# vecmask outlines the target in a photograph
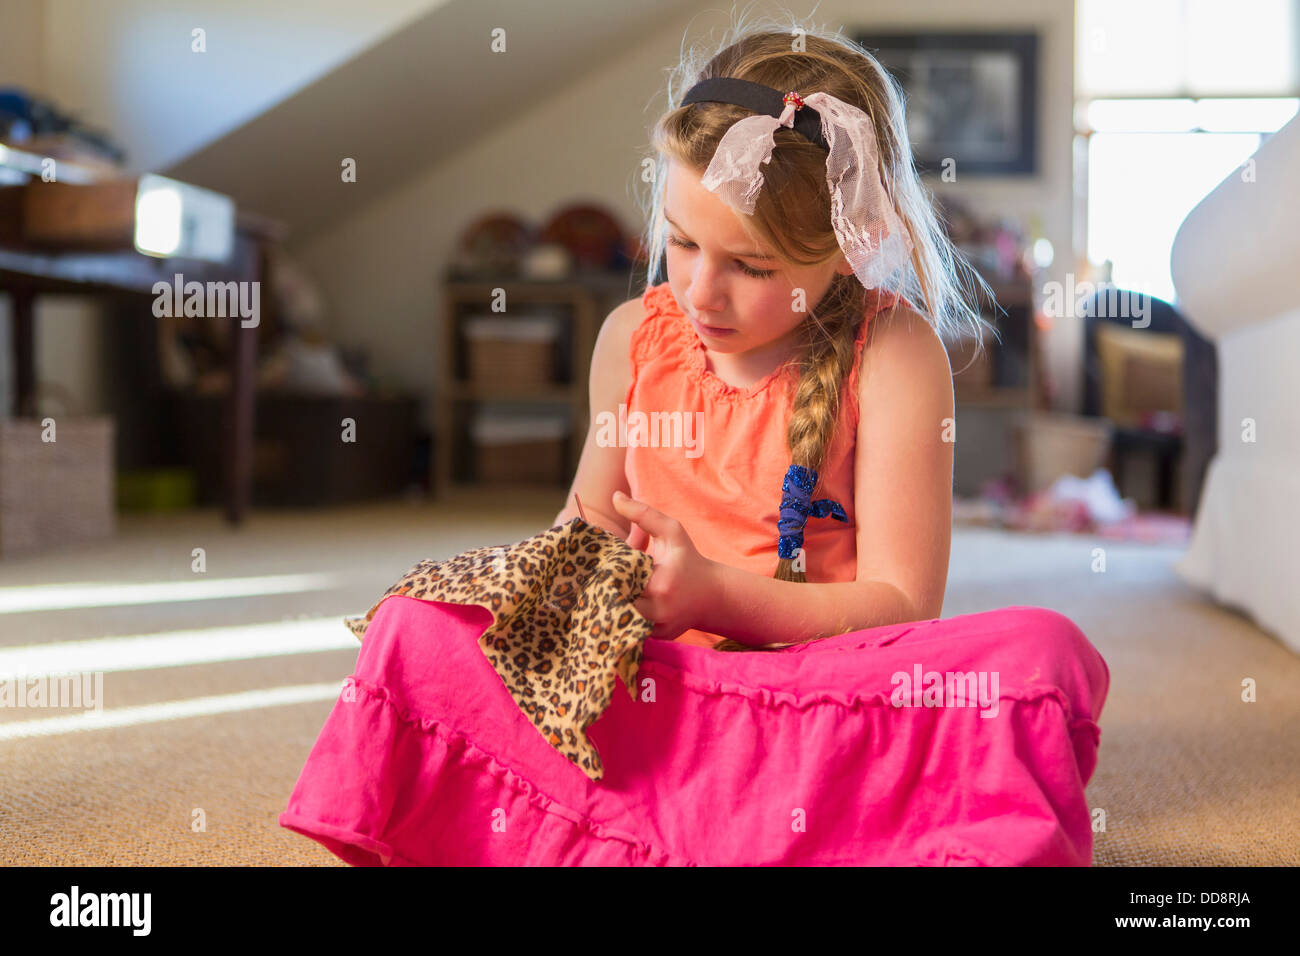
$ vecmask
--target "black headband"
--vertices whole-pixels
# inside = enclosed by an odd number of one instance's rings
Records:
[[[719,102],[742,106],[756,113],[779,117],[784,108],[784,93],[762,84],[735,78],[720,77],[702,80],[690,89],[682,101],[682,107],[699,102]],[[820,114],[811,107],[806,105],[796,111],[793,128],[815,144],[828,151],[829,147],[822,135]]]

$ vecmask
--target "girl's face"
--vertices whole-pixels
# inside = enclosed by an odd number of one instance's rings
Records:
[[[825,266],[793,267],[777,260],[770,249],[757,245],[745,234],[740,215],[700,184],[701,174],[676,161],[669,163],[665,195],[665,211],[668,222],[666,261],[670,288],[683,312],[697,323],[733,331],[718,335],[696,328],[707,350],[736,355],[778,342],[794,347],[795,331],[807,317],[806,311],[796,311],[795,288],[804,290],[802,308],[811,309],[822,299],[836,273],[852,273],[842,255]]]

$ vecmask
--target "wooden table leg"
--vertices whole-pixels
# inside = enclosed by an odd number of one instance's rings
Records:
[[[13,347],[15,387],[13,398],[13,414],[17,417],[30,417],[35,415],[35,346],[34,313],[35,295],[32,288],[20,285],[10,289],[13,306]]]
[[[226,461],[227,465],[226,496],[226,516],[229,523],[239,525],[247,512],[251,496],[254,414],[254,367],[256,358],[257,328],[242,328],[236,319],[232,333],[232,386],[228,396]]]
[[[228,398],[226,464],[226,518],[231,525],[239,525],[243,520],[250,506],[253,468],[255,417],[256,361],[259,326],[244,327],[239,317],[233,317],[231,335],[231,386]],[[262,282],[265,277],[265,256],[259,253],[254,281]],[[260,304],[265,307],[268,301],[266,285],[262,284]]]

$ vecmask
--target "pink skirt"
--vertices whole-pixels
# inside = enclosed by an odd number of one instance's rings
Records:
[[[307,760],[279,823],[319,842],[347,863],[362,865],[1091,865],[1092,827],[1084,790],[1096,764],[1109,669],[1097,650],[1068,618],[1047,608],[1014,606],[981,613],[862,630],[774,652],[732,653],[659,640],[646,641],[635,703],[620,682],[609,707],[587,731],[605,763],[604,780],[594,782],[546,742],[514,701],[476,642],[491,620],[484,608],[392,596],[381,605],[367,631],[356,665]]]

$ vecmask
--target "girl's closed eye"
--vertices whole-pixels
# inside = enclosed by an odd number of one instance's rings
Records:
[[[739,260],[735,260],[743,273],[751,277],[765,279],[772,277],[776,272],[776,270],[760,270],[754,269]],[[667,241],[671,244],[686,249],[691,249],[696,248],[694,243],[684,241],[674,236],[671,233],[667,235]]]

